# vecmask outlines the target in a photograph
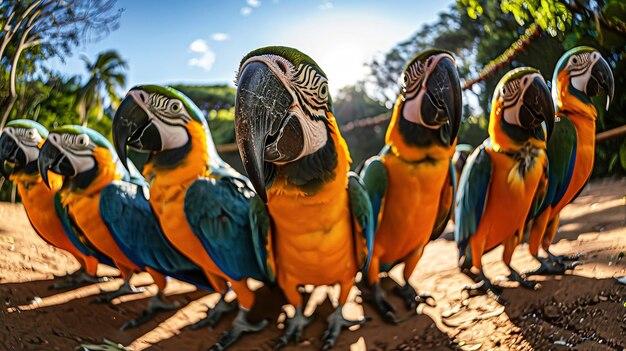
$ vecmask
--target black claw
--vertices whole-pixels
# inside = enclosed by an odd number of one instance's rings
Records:
[[[152,319],[156,315],[160,312],[167,311],[179,308],[181,305],[177,302],[169,303],[165,303],[162,299],[163,297],[161,291],[157,295],[150,299],[150,301],[146,309],[144,309],[139,317],[133,320],[127,322],[123,324],[120,328],[122,331],[139,326],[146,323]]]
[[[550,258],[546,259],[538,257],[535,257],[540,261],[540,265],[537,269],[522,273],[526,276],[537,275],[564,275],[568,269],[570,270],[582,264],[581,262],[575,262],[571,264],[560,264],[553,262]]]
[[[329,325],[323,335],[322,340],[324,340],[324,344],[321,350],[328,350],[334,346],[342,330],[349,328],[356,325],[362,325],[368,320],[364,318],[357,320],[352,321],[345,319],[342,314],[342,306],[338,306],[338,308],[329,316],[327,320]]]
[[[245,333],[251,333],[258,332],[264,329],[269,324],[266,320],[253,324],[247,321],[247,315],[248,311],[241,309],[233,322],[231,329],[223,332],[220,337],[219,341],[209,349],[212,350],[219,351],[224,350],[233,344]]]
[[[515,281],[519,283],[520,285],[521,286],[527,289],[534,290],[537,288],[538,282],[525,279],[515,270],[510,266],[508,266],[510,273],[507,279],[511,281]]]
[[[124,282],[117,290],[109,292],[104,290],[100,289],[100,293],[105,295],[105,296],[94,299],[94,303],[109,303],[116,298],[125,295],[136,294],[145,292],[145,288],[141,287],[138,288],[130,285],[128,281],[124,281]]]
[[[189,329],[196,330],[208,326],[215,327],[221,319],[223,315],[232,311],[236,309],[237,303],[237,299],[227,303],[224,299],[224,294],[218,302],[213,308],[209,308],[207,312],[207,316],[203,319],[193,324],[189,325]]]
[[[301,307],[298,307],[294,316],[286,319],[285,324],[285,333],[280,337],[275,346],[273,350],[278,350],[287,345],[292,340],[298,343],[300,341],[304,328],[308,325],[313,321],[314,317],[313,315],[308,317],[304,316],[303,312]]]
[[[398,324],[398,320],[394,314],[395,308],[387,301],[385,292],[379,282],[372,284],[371,291],[363,293],[363,300],[373,306],[377,311],[382,318],[387,322],[391,324]]]
[[[502,288],[496,285],[492,284],[490,280],[486,277],[482,271],[478,275],[481,280],[477,283],[473,285],[464,287],[463,290],[468,292],[470,296],[474,296],[476,294],[487,294],[491,296],[495,299],[500,302],[506,301],[501,297],[503,290]]]
[[[580,259],[584,256],[583,254],[567,255],[554,255],[548,251],[547,250],[549,260],[554,263],[561,266],[566,266],[566,263],[569,262],[576,261]]]
[[[65,282],[61,283],[56,283],[50,286],[48,290],[60,290],[73,289],[81,287],[86,285],[95,284],[108,281],[111,277],[104,277],[100,278],[86,273],[83,269],[79,269],[79,270],[69,275],[63,276],[55,276],[55,278],[65,278]]]

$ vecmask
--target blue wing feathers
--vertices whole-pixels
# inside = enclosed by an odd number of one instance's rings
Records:
[[[470,239],[476,232],[484,211],[491,181],[492,169],[492,163],[489,155],[483,145],[475,150],[470,156],[462,173],[459,183],[459,188],[456,201],[455,226],[455,238],[459,251],[460,258],[465,254]]]
[[[92,245],[82,233],[79,233],[80,229],[75,225],[69,215],[66,207],[61,204],[60,196],[57,192],[54,199],[55,211],[61,222],[63,228],[70,242],[82,253],[86,255],[95,257],[100,263],[106,264],[114,267],[114,263],[110,258],[99,251]]]
[[[105,187],[100,194],[100,212],[101,216],[119,247],[130,260],[141,268],[150,267],[163,274],[195,285],[207,290],[213,290],[202,269],[184,256],[171,245],[164,235],[148,201],[144,196],[144,189],[136,184],[122,181],[116,181]]]
[[[249,210],[250,194],[246,186],[241,186],[236,178],[231,181],[227,178],[219,179],[206,178],[195,181],[188,189],[185,196],[185,214],[192,229],[201,241],[205,249],[216,264],[226,275],[235,280],[240,280],[246,277],[250,277],[259,280],[266,280],[265,273],[259,266],[257,258],[256,247],[252,238]]]

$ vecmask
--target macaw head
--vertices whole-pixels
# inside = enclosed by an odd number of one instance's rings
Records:
[[[553,79],[552,92],[555,106],[560,110],[567,110],[569,106],[580,104],[591,105],[591,97],[606,94],[607,98],[606,109],[608,110],[614,94],[614,78],[610,66],[597,50],[593,48],[585,46],[580,46],[569,50],[561,57],[556,66]]]
[[[210,138],[207,125],[203,114],[199,108],[184,94],[174,88],[155,85],[143,85],[132,88],[121,103],[114,117],[112,134],[116,151],[123,163],[127,163],[127,147],[155,154],[169,154],[165,161],[173,167],[183,158],[184,154],[191,148],[191,138],[188,128],[189,123],[197,123],[204,129],[206,136]]]
[[[118,161],[113,147],[105,137],[90,128],[74,125],[66,125],[50,131],[47,139],[41,148],[38,161],[39,171],[45,183],[49,185],[48,176],[48,171],[61,175],[65,181],[70,180],[73,188],[85,189],[93,183],[95,179],[105,174],[111,174],[111,179],[106,180],[106,184],[125,173],[124,169]]]
[[[332,116],[332,102],[329,94],[328,79],[319,66],[308,56],[293,48],[275,46],[258,49],[251,52],[242,59],[237,75],[237,96],[235,112],[236,137],[244,167],[256,191],[263,200],[267,202],[266,187],[273,179],[276,167],[291,163],[316,152],[326,145],[329,138],[329,123]]]
[[[538,70],[528,67],[520,67],[510,71],[498,82],[493,95],[489,130],[492,137],[502,132],[515,143],[522,143],[532,138],[547,142],[554,128],[555,114],[554,106],[551,100],[550,92],[543,78]],[[543,125],[545,121],[545,130]]]
[[[47,129],[35,121],[23,119],[19,119],[8,122],[0,136],[0,174],[7,176],[16,172],[37,173],[37,161],[39,154],[39,148],[48,135]]]
[[[456,140],[461,121],[462,107],[462,102],[460,82],[454,59],[451,53],[441,50],[427,50],[415,56],[406,66],[401,78],[401,92],[396,102],[394,113],[400,114],[397,118],[400,132],[406,144],[413,145],[428,145],[431,141],[427,134],[433,134],[445,145],[452,145]]]

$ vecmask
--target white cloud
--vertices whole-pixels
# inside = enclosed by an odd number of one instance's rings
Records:
[[[216,32],[218,33],[213,33],[211,37],[213,41],[224,41],[229,39],[229,34],[220,32]]]
[[[259,0],[247,0],[247,4],[252,7],[254,7],[256,8],[261,6],[261,1]]]
[[[191,43],[189,47],[190,51],[201,54],[201,56],[192,58],[188,61],[188,65],[192,67],[198,67],[203,69],[207,71],[211,70],[215,61],[215,54],[209,47],[206,41],[202,39],[197,39]]]
[[[329,10],[333,8],[334,6],[332,2],[330,1],[325,1],[319,5],[318,6],[319,9],[322,10]]]
[[[248,7],[242,7],[240,11],[241,15],[245,16],[249,16],[252,11],[252,8]]]
[[[197,39],[190,44],[189,49],[194,52],[198,52],[202,53],[207,51],[209,50],[208,45],[206,41],[202,39]]]

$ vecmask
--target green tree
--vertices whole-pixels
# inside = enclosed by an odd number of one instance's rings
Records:
[[[95,115],[97,121],[101,121],[104,114],[104,100],[108,100],[113,108],[117,107],[121,100],[119,95],[117,89],[126,87],[126,74],[127,64],[116,51],[111,50],[99,54],[94,62],[90,62],[88,58],[84,56],[82,57],[89,75],[89,79],[77,92],[75,107],[82,125],[86,126],[88,122],[88,116]]]
[[[29,67],[32,71],[37,64],[50,57],[63,57],[70,53],[74,47],[80,43],[101,38],[117,27],[121,12],[115,9],[115,0],[2,0],[0,4],[0,74],[2,90],[5,91],[0,108],[0,131],[3,128],[18,98],[18,79],[23,73],[23,67]]]

